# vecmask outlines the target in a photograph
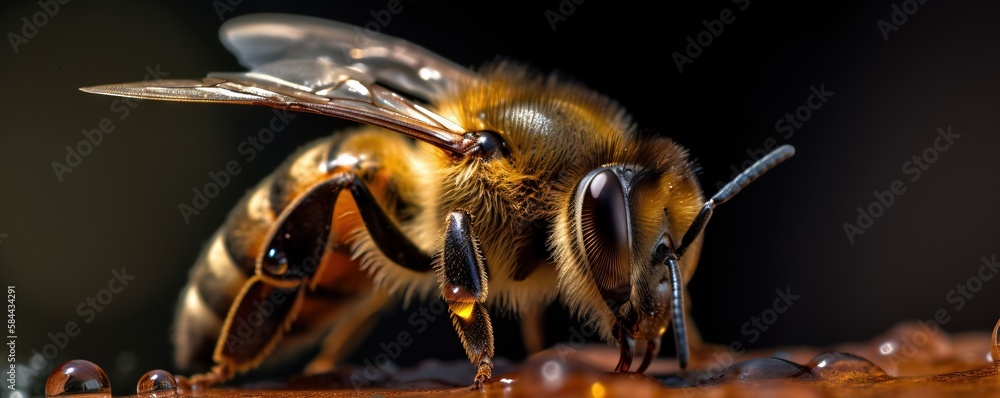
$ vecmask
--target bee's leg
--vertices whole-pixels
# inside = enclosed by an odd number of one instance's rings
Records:
[[[302,302],[304,290],[297,286],[285,288],[272,285],[262,280],[259,275],[254,275],[244,285],[242,289],[236,297],[222,328],[212,359],[216,364],[209,372],[178,379],[181,390],[201,389],[230,380],[238,371],[243,371],[253,368],[265,358],[276,345],[295,317]]]
[[[221,332],[214,354],[214,361],[223,369],[228,369],[230,377],[236,371],[245,371],[258,365],[274,348],[295,319],[303,302],[305,289],[300,286],[282,287],[274,286],[255,275],[250,278],[236,299],[235,303],[231,308]]]
[[[311,233],[300,233],[302,226],[316,224],[315,220],[330,220],[333,215],[340,211],[332,207],[342,191],[349,190],[357,210],[353,217],[359,216],[376,248],[387,258],[399,266],[418,272],[431,271],[432,257],[424,253],[409,237],[404,234],[381,206],[364,180],[355,170],[335,173],[325,182],[314,188],[308,196],[317,199],[309,201],[324,209],[315,211],[303,211],[302,217],[288,216],[291,228],[286,231],[280,228],[274,238],[279,241],[285,237],[307,236],[312,237],[326,233],[337,235],[337,231],[319,228]],[[357,340],[364,334],[363,330],[374,322],[374,316],[388,300],[384,293],[373,292],[363,300],[347,309],[348,313],[335,323],[324,339],[322,351],[309,363],[306,372],[312,374],[329,371],[337,361],[347,353],[350,343]],[[261,270],[267,280],[297,281],[313,292],[324,280],[323,267],[329,266],[324,260],[322,267],[272,267],[281,272],[273,272],[267,267]],[[290,244],[275,241],[270,244],[275,247],[284,247]],[[297,250],[296,252],[314,253],[314,250]],[[314,247],[316,242],[305,242],[310,244]],[[296,253],[288,252],[288,258]]]
[[[658,355],[659,354],[660,342],[661,339],[658,336],[657,338],[646,340],[646,350],[642,362],[639,367],[636,371],[638,373],[644,373],[647,368]]]
[[[327,245],[328,236],[331,232],[335,235],[343,231],[331,231],[332,218],[336,211],[334,207],[341,192],[346,189],[350,191],[359,214],[375,246],[389,259],[402,267],[419,272],[425,272],[431,270],[431,257],[426,254],[404,234],[377,201],[362,178],[352,170],[333,174],[327,181],[315,186],[296,203],[289,206],[295,208],[281,218],[282,222],[275,232],[267,247],[271,248],[261,260],[262,266],[259,273],[268,280],[277,281],[282,285],[292,282],[311,281],[320,270],[317,266],[303,267],[309,256],[320,256]],[[334,236],[333,246],[340,244],[342,237]]]
[[[444,240],[444,249],[435,267],[444,298],[448,304],[451,318],[469,359],[477,369],[473,389],[481,389],[486,380],[492,377],[494,348],[494,339],[490,317],[484,305],[487,295],[487,279],[485,261],[480,251],[479,243],[472,230],[471,219],[466,212],[460,210],[449,213]]]
[[[431,271],[432,265],[432,258],[423,252],[409,237],[405,235],[380,206],[362,179],[354,173],[344,173],[334,177],[334,180],[344,188],[350,189],[356,205],[367,230],[374,244],[385,257],[391,260],[396,264],[408,269],[419,272]]]
[[[618,364],[616,365],[615,372],[627,372],[631,366],[633,359],[633,350],[632,343],[627,334],[621,327],[615,327],[614,336],[618,342],[620,347],[620,359]]]
[[[288,206],[278,217],[257,261],[256,272],[245,283],[230,308],[215,348],[213,359],[216,364],[234,372],[245,371],[253,368],[263,361],[278,344],[298,316],[311,280],[315,276],[328,252],[328,243],[335,204],[344,183],[335,177],[315,186]]]

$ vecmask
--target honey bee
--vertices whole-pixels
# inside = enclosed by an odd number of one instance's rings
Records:
[[[529,316],[558,298],[584,322],[591,323],[601,338],[622,348],[616,372],[630,371],[634,349],[645,349],[638,372],[644,372],[658,352],[662,335],[672,326],[681,367],[689,362],[689,334],[684,288],[697,266],[703,230],[714,209],[766,171],[794,154],[792,146],[780,147],[743,172],[706,202],[686,150],[668,138],[639,135],[628,114],[612,100],[574,84],[541,75],[513,62],[500,62],[473,72],[409,42],[382,35],[376,38],[356,37],[354,26],[302,16],[267,14],[235,18],[222,25],[220,37],[249,72],[211,73],[199,80],[166,80],[87,87],[86,92],[145,99],[262,105],[285,110],[319,113],[368,125],[309,144],[247,194],[202,252],[181,295],[175,322],[175,360],[183,369],[206,363],[212,368],[187,380],[192,386],[208,386],[321,343],[319,353],[307,366],[306,372],[323,372],[339,363],[384,307],[400,299],[443,297],[462,345],[477,372],[472,387],[481,388],[492,376],[494,347],[490,310]],[[536,323],[526,322],[525,339],[537,350],[541,342]]]

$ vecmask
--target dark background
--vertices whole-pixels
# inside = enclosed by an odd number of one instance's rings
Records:
[[[643,129],[669,135],[687,147],[703,167],[701,181],[709,192],[770,138],[797,146],[797,155],[718,210],[707,230],[705,252],[690,286],[695,318],[707,341],[749,343],[740,326],[771,306],[779,288],[801,296],[751,347],[868,340],[901,321],[931,319],[940,307],[950,312],[947,331],[988,330],[1000,316],[1000,281],[989,280],[960,311],[947,298],[948,292],[977,274],[983,256],[994,256],[1000,237],[998,136],[1000,3],[928,1],[885,41],[876,21],[890,19],[895,1],[751,3],[746,10],[728,0],[664,6],[663,13],[629,1],[586,0],[552,30],[544,12],[560,9],[558,0],[531,2],[435,3],[407,0],[383,32],[418,43],[458,63],[475,67],[501,56],[534,64],[541,72],[557,71],[623,103]],[[312,15],[362,25],[372,20],[370,11],[384,9],[387,2],[294,4],[246,0],[220,17],[211,2],[69,2],[15,53],[6,40],[0,48],[3,101],[0,140],[0,284],[17,286],[19,388],[33,382],[23,364],[69,321],[79,322],[81,331],[34,380],[40,382],[56,363],[73,358],[91,359],[108,371],[119,394],[128,392],[140,373],[153,368],[171,369],[169,331],[177,296],[200,249],[242,195],[300,145],[349,124],[313,115],[300,115],[250,164],[236,153],[237,144],[269,123],[271,111],[249,107],[143,102],[122,121],[110,107],[114,99],[78,92],[80,86],[139,80],[156,64],[172,78],[202,77],[208,71],[243,70],[216,39],[220,20],[255,12],[286,12]],[[401,355],[400,362],[409,365],[425,357],[460,358],[464,355],[448,321],[438,321]],[[241,160],[242,172],[187,225],[177,209],[231,159]],[[50,165],[106,117],[114,119],[115,130],[60,183]],[[844,222],[857,223],[857,207],[868,205],[897,178],[908,188],[852,245],[843,229]],[[733,10],[736,19],[679,74],[670,54],[685,51],[686,38],[704,32],[703,20],[717,19],[723,9]],[[137,278],[88,324],[75,308],[105,287],[112,271],[124,267]],[[900,168],[933,144],[937,128],[949,126],[962,137],[914,182]],[[836,93],[786,141],[774,123],[806,102],[812,85]],[[17,1],[1,5],[0,32],[20,32],[23,22],[41,9],[35,1]],[[380,325],[355,359],[366,358],[379,341],[396,336],[410,311],[399,309]],[[523,352],[514,322],[498,321],[497,355],[518,358]],[[548,343],[567,340],[572,322],[555,307],[550,314]]]

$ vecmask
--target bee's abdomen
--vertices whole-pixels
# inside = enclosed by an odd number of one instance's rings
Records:
[[[245,270],[234,262],[226,247],[224,236],[225,226],[215,234],[191,271],[189,281],[182,291],[174,325],[175,361],[181,369],[204,371],[211,362],[212,356],[221,329],[230,307],[239,291],[248,278]]]

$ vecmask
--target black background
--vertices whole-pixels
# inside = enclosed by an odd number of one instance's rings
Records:
[[[960,311],[946,297],[956,285],[976,276],[983,256],[994,256],[1000,236],[997,179],[998,122],[1000,3],[927,1],[885,40],[876,21],[890,19],[895,1],[779,2],[752,1],[747,9],[728,1],[660,5],[661,12],[633,2],[590,0],[579,5],[552,29],[545,11],[559,12],[559,1],[525,2],[405,2],[383,32],[410,40],[463,65],[478,66],[499,56],[530,63],[545,73],[556,71],[622,102],[643,129],[668,135],[687,147],[703,167],[702,184],[711,192],[769,138],[797,146],[797,155],[718,210],[707,230],[705,252],[689,289],[698,326],[709,342],[749,341],[740,326],[772,305],[777,288],[802,296],[751,347],[800,344],[821,345],[871,338],[901,321],[931,319],[939,307],[949,311],[948,331],[988,330],[1000,316],[1000,282],[988,279]],[[143,102],[122,121],[110,107],[114,99],[77,92],[80,86],[139,80],[156,64],[172,78],[202,77],[206,72],[243,70],[217,40],[218,25],[233,16],[261,12],[303,13],[364,26],[387,2],[294,4],[245,0],[220,16],[210,0],[194,2],[68,2],[16,54],[7,41],[0,48],[3,99],[0,150],[0,284],[17,286],[17,362],[23,364],[69,321],[79,322],[81,331],[46,369],[67,358],[85,358],[100,364],[111,375],[116,393],[128,393],[140,373],[153,368],[171,369],[169,331],[177,295],[201,247],[241,196],[301,144],[348,125],[340,120],[301,114],[250,164],[235,152],[239,143],[269,123],[271,111],[249,107]],[[398,360],[408,365],[424,358],[460,358],[464,355],[448,321],[438,321]],[[104,117],[113,118],[116,129],[60,183],[50,166]],[[243,171],[187,225],[177,208],[232,159],[240,160]],[[897,178],[908,188],[852,245],[843,229],[844,222],[857,223],[857,207],[868,205]],[[725,9],[733,10],[736,19],[680,73],[671,58]],[[76,307],[105,287],[112,270],[125,268],[137,278],[88,324]],[[904,163],[933,145],[938,127],[949,127],[962,137],[914,182],[901,169]],[[787,141],[774,123],[806,102],[812,85],[835,93]],[[20,32],[23,22],[41,9],[37,2],[21,1],[2,5],[1,31]],[[367,357],[378,343],[406,327],[407,310],[398,309],[379,326],[354,360]],[[497,320],[498,356],[523,356],[514,322]],[[555,307],[549,319],[549,344],[566,339],[573,323]]]

